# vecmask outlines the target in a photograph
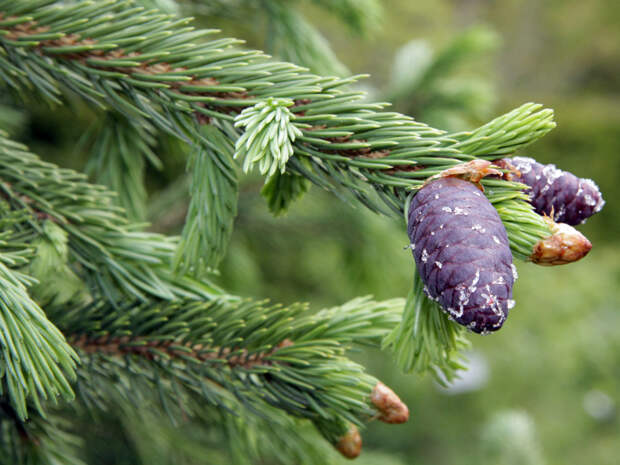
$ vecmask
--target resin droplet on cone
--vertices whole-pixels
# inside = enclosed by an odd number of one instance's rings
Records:
[[[512,299],[512,289],[516,276],[506,231],[497,211],[473,183],[456,178],[447,177],[435,180],[423,187],[413,199],[409,209],[408,231],[418,271],[424,284],[427,296],[436,301],[457,322],[478,333],[485,333],[500,329],[514,303]]]

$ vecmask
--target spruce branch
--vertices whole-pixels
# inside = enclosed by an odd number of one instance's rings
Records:
[[[214,411],[243,413],[234,419],[245,424],[247,416],[307,421],[349,458],[361,450],[358,427],[373,419],[390,422],[402,421],[406,408],[389,389],[345,356],[352,343],[389,347],[405,371],[431,371],[439,381],[450,381],[462,366],[460,351],[468,345],[463,333],[422,291],[422,282],[417,276],[403,312],[401,300],[378,303],[365,298],[311,315],[304,305],[281,306],[244,300],[227,294],[201,277],[216,267],[228,243],[237,206],[237,169],[232,157],[243,158],[245,172],[257,164],[266,181],[263,190],[272,210],[281,212],[313,182],[355,204],[360,203],[377,212],[402,215],[417,189],[432,177],[466,162],[496,159],[536,140],[554,127],[551,111],[529,103],[475,130],[452,135],[386,109],[387,103],[367,103],[363,94],[346,88],[357,79],[322,78],[292,64],[275,62],[260,52],[239,49],[237,39],[206,39],[213,31],[194,29],[187,20],[138,7],[130,0],[64,2],[57,0],[0,1],[0,79],[13,91],[40,95],[50,102],[62,103],[65,94],[76,94],[107,114],[95,146],[94,172],[120,195],[120,203],[111,190],[88,183],[83,176],[41,161],[23,146],[0,134],[0,327],[1,351],[7,369],[1,373],[0,443],[18,451],[15,435],[30,445],[51,444],[37,459],[77,464],[75,457],[61,455],[73,442],[56,430],[32,436],[24,419],[30,406],[40,409],[46,397],[72,396],[68,380],[76,372],[75,390],[86,406],[106,407],[155,405],[172,418],[204,418]],[[141,180],[145,159],[155,159],[152,149],[154,131],[165,131],[190,146],[187,167],[191,200],[181,238],[144,232],[144,225],[132,222],[141,217],[146,197]],[[501,179],[484,179],[484,192],[504,221],[515,257],[528,258],[534,245],[550,234],[548,225],[528,206],[522,185]],[[340,0],[329,3],[361,23],[365,8],[377,2]],[[282,1],[268,0],[278,7],[288,29],[302,25]],[[429,75],[442,72],[441,59]],[[245,438],[241,426],[230,433]],[[316,50],[304,50],[315,61]],[[76,368],[77,351],[84,363]],[[59,282],[58,289],[44,288]]]
[[[220,260],[224,255],[232,230],[237,210],[238,182],[234,169],[227,170],[228,176],[220,175],[220,167],[223,163],[230,167],[234,166],[232,142],[217,129],[211,126],[204,126],[201,131],[204,137],[195,143],[187,163],[187,170],[191,176],[190,190],[191,198],[181,239],[175,255],[175,268],[182,273],[186,274],[190,272],[194,275],[201,276],[209,269],[215,269]]]
[[[11,86],[21,89],[32,87],[57,100],[61,84],[87,99],[135,118],[148,118],[158,127],[190,143],[200,138],[199,124],[213,124],[234,141],[240,134],[229,127],[235,116],[245,109],[269,98],[294,98],[291,110],[303,135],[294,141],[294,154],[288,164],[291,171],[349,198],[353,197],[378,212],[402,212],[406,189],[421,185],[426,178],[460,162],[472,160],[473,155],[464,151],[503,153],[513,151],[537,138],[550,129],[549,114],[543,125],[538,124],[541,111],[522,118],[513,113],[477,131],[452,136],[400,114],[383,112],[385,104],[365,103],[362,94],[342,89],[355,79],[321,78],[293,65],[273,62],[259,52],[235,49],[236,40],[227,39],[200,41],[212,31],[194,30],[185,21],[135,8],[130,16],[118,0],[108,0],[95,6],[89,1],[69,7],[56,1],[49,6],[30,2],[19,9],[7,1],[0,2],[0,10],[12,18],[5,26],[1,42],[4,53],[0,68]],[[222,165],[221,176],[232,176],[230,168]],[[543,220],[532,215],[528,220],[535,221],[544,229]],[[83,20],[78,25],[70,21],[76,14]],[[296,157],[307,160],[307,167],[295,161]]]
[[[376,417],[387,422],[395,400],[384,390],[381,402],[374,398],[379,382],[345,356],[350,345],[357,343],[390,347],[404,371],[432,372],[440,382],[450,381],[462,366],[460,351],[468,345],[463,333],[422,291],[422,282],[417,276],[403,312],[401,301],[378,303],[365,298],[311,315],[303,305],[285,307],[248,301],[227,294],[200,277],[217,266],[228,242],[237,206],[237,172],[233,157],[243,158],[245,172],[255,164],[267,179],[263,191],[273,211],[281,212],[306,189],[308,180],[356,204],[362,203],[377,213],[403,214],[416,189],[445,170],[479,158],[493,160],[530,143],[553,128],[552,112],[529,103],[475,130],[451,135],[400,114],[383,111],[387,104],[366,102],[363,94],[346,88],[358,78],[341,79],[316,76],[292,64],[275,62],[258,51],[240,50],[236,39],[204,39],[214,31],[192,29],[189,21],[136,7],[133,1],[0,0],[0,75],[6,86],[21,93],[35,92],[58,104],[68,91],[117,116],[104,126],[96,143],[103,181],[117,190],[134,221],[143,209],[145,194],[140,179],[145,158],[153,158],[151,130],[166,131],[192,147],[188,159],[191,201],[181,239],[143,232],[144,225],[130,222],[110,190],[87,183],[82,175],[45,163],[0,133],[0,223],[13,229],[0,232],[0,280],[6,308],[0,322],[0,332],[28,334],[17,352],[4,343],[3,358],[9,360],[2,384],[14,429],[21,435],[27,404],[40,405],[45,396],[72,395],[66,379],[75,368],[76,355],[55,327],[59,327],[82,358],[75,389],[86,405],[102,407],[121,403],[145,406],[157,396],[158,411],[195,418],[206,413],[202,407],[267,417],[289,415],[312,422],[324,437],[350,457],[359,453],[359,426]],[[505,224],[514,255],[527,259],[537,241],[550,234],[549,228],[527,203],[522,184],[487,178],[481,183]],[[32,280],[53,273],[65,282],[62,292],[41,288]],[[45,350],[32,355],[26,345],[36,337],[45,339]],[[14,311],[38,320],[35,332],[26,318],[14,323]],[[330,2],[354,12],[354,1]],[[30,354],[32,360],[17,359],[16,352]],[[289,15],[289,26],[298,23]]]
[[[147,195],[144,183],[144,173],[147,162],[158,169],[162,169],[162,164],[153,150],[155,139],[152,125],[137,125],[116,115],[110,114],[105,117],[103,122],[95,124],[90,132],[93,133],[91,153],[86,169],[86,173],[97,182],[106,186],[119,195],[114,202],[124,208],[129,218],[134,221],[144,220],[146,216],[146,205]]]
[[[77,355],[67,343],[63,335],[46,317],[45,313],[28,295],[26,286],[32,284],[32,279],[20,273],[14,272],[0,262],[0,352],[4,367],[1,378],[2,384],[0,393],[7,395],[18,417],[23,420],[28,417],[27,402],[31,401],[37,410],[42,410],[42,401],[47,399],[54,400],[58,396],[68,399],[73,399],[73,392],[69,382],[75,378],[74,373]]]
[[[150,120],[154,125],[198,146],[198,155],[190,159],[193,198],[183,239],[176,253],[177,269],[198,273],[214,265],[223,248],[235,210],[235,189],[227,190],[222,182],[235,180],[234,166],[226,155],[233,143],[244,150],[247,167],[261,159],[263,172],[268,175],[285,166],[288,174],[305,178],[346,198],[358,200],[375,211],[402,213],[412,188],[420,187],[430,177],[478,155],[490,158],[528,143],[552,128],[551,114],[529,104],[495,120],[476,131],[450,135],[399,114],[383,112],[384,104],[365,103],[361,94],[342,89],[350,80],[318,77],[292,65],[272,62],[260,53],[236,50],[232,40],[192,43],[209,31],[192,31],[182,22],[138,10],[130,17],[122,17],[116,1],[111,0],[102,7],[107,17],[88,2],[72,7],[71,14],[78,12],[88,21],[66,28],[66,6],[38,10],[36,15],[9,26],[2,42],[6,55],[7,71],[37,66],[59,89],[61,84],[84,97],[139,120]],[[515,253],[525,257],[537,241],[549,234],[548,228],[525,202],[521,185],[500,180],[484,180],[486,194],[510,224],[511,244]],[[450,361],[453,353],[463,344],[446,321],[427,322],[422,330],[412,324],[401,326],[401,332],[419,331],[424,336],[443,334],[437,353],[429,353],[420,336],[418,348],[402,347],[409,334],[394,337],[391,344],[401,346],[401,359],[416,355],[400,364],[409,369],[430,367],[448,374],[456,365]],[[124,287],[129,294],[148,302],[149,296],[171,300],[182,294],[176,289],[169,288],[170,276],[158,283],[152,267],[143,268],[149,275],[147,280],[134,282],[138,268],[129,269],[123,262],[124,272],[118,273],[115,266],[107,265],[112,277],[99,286],[112,302],[118,302],[115,287]],[[271,401],[283,408],[294,411],[299,400],[295,397]],[[40,83],[24,72],[21,82],[40,87]],[[267,158],[265,148],[274,142],[278,156]],[[137,32],[151,38],[145,43],[135,41]],[[107,241],[97,254],[112,247],[112,241]],[[354,421],[340,412],[344,425]],[[171,254],[162,254],[162,265],[168,261]],[[196,228],[207,220],[212,222],[207,228]],[[170,359],[173,353],[163,350],[163,358]],[[291,188],[291,196],[280,203],[286,205],[296,190]],[[0,3],[0,10],[10,11],[10,7]],[[241,135],[234,125],[246,127]],[[219,200],[214,192],[226,192]],[[206,258],[197,252],[207,249]],[[408,311],[408,323],[415,312]]]
[[[399,318],[403,301],[375,302],[367,298],[360,298],[338,307],[307,316],[306,306],[265,306],[258,302],[232,302],[228,300],[141,304],[137,302],[115,311],[110,305],[97,302],[76,309],[72,312],[51,312],[82,357],[83,362],[79,369],[78,394],[85,388],[92,404],[106,403],[88,385],[98,386],[98,377],[106,379],[127,379],[125,398],[133,399],[137,376],[151,391],[159,391],[165,409],[168,396],[190,413],[192,402],[204,402],[230,409],[231,397],[250,411],[260,412],[266,405],[280,409],[291,415],[323,424],[356,424],[361,426],[378,413],[369,398],[378,381],[345,357],[345,351],[352,342],[376,345]],[[332,443],[337,437],[328,436]]]
[[[178,238],[140,231],[143,226],[129,223],[125,217],[123,210],[113,204],[114,194],[103,187],[88,183],[84,175],[42,161],[24,146],[8,139],[4,133],[0,133],[0,193],[6,200],[12,211],[26,212],[21,222],[12,226],[25,234],[40,235],[44,221],[51,221],[58,225],[67,235],[69,250],[69,260],[81,268],[80,276],[91,289],[98,289],[99,294],[112,302],[121,302],[128,297],[144,300],[155,298],[171,300],[175,298],[201,298],[221,295],[222,291],[204,279],[199,282],[186,275],[177,274],[172,271],[171,264],[178,247]]]

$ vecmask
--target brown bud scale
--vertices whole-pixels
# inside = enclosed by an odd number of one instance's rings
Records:
[[[547,216],[545,219],[550,226],[553,234],[549,237],[541,240],[535,245],[533,252],[530,258],[532,262],[540,265],[549,266],[561,265],[571,263],[581,259],[591,250],[592,245],[586,237],[570,225],[560,223],[556,223]]]
[[[345,435],[341,437],[335,447],[344,457],[351,459],[358,457],[361,452],[362,446],[362,441],[360,433],[356,426],[351,425],[349,429]]]
[[[408,408],[394,392],[394,391],[379,381],[372,392],[371,395],[371,401],[376,408],[378,409],[379,413],[378,419],[386,423],[395,424],[405,423],[409,417],[409,412]]]

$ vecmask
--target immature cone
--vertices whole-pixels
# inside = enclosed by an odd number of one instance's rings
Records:
[[[533,252],[529,259],[536,264],[550,266],[566,264],[579,260],[585,256],[591,250],[592,245],[586,237],[570,225],[559,223],[555,223],[550,217],[545,217],[545,220],[549,225],[553,234],[549,237],[541,240],[534,246]]]
[[[362,446],[362,440],[359,431],[355,425],[350,425],[349,429],[345,435],[341,437],[335,447],[344,457],[351,459],[358,457],[361,452]]]
[[[510,179],[530,186],[531,190],[529,191],[530,201],[538,214],[551,216],[555,222],[572,225],[582,224],[588,218],[601,210],[605,202],[596,184],[591,179],[581,179],[569,172],[563,171],[552,164],[544,165],[531,158],[521,157],[516,157],[498,160],[495,164],[504,168],[513,170],[514,174],[510,174]]]
[[[392,390],[384,384],[379,382],[372,391],[371,396],[371,401],[376,408],[378,409],[379,413],[378,419],[386,423],[395,424],[405,423],[409,417],[409,412],[408,408]]]
[[[496,210],[474,184],[457,178],[448,177],[434,180],[419,191],[413,199],[409,211],[408,231],[418,271],[425,286],[424,291],[432,299],[438,301],[454,320],[479,334],[497,330],[501,327],[514,303],[512,299],[512,288],[516,275],[506,231]]]

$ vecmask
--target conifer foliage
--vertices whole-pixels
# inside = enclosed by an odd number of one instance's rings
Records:
[[[418,276],[408,298],[379,302],[367,297],[314,313],[301,303],[287,306],[231,295],[211,282],[228,243],[236,214],[239,176],[254,167],[266,178],[262,193],[274,213],[283,213],[312,183],[380,214],[407,216],[413,197],[432,178],[456,175],[466,178],[473,163],[497,160],[535,141],[554,127],[552,111],[528,103],[470,132],[449,133],[386,109],[387,104],[370,102],[352,87],[358,78],[325,77],[306,70],[345,73],[320,35],[289,2],[265,1],[274,39],[273,50],[299,64],[278,61],[259,51],[242,48],[239,40],[222,38],[179,15],[180,7],[173,2],[120,0],[0,0],[0,78],[6,99],[22,106],[35,99],[59,106],[80,101],[98,116],[83,140],[90,155],[85,174],[47,162],[2,131],[0,139],[0,449],[9,453],[2,463],[81,463],[81,443],[71,419],[107,410],[144,435],[154,434],[154,421],[170,435],[170,424],[194,424],[197,441],[220,434],[212,449],[225,445],[238,463],[266,458],[279,463],[327,463],[326,453],[311,440],[316,431],[348,458],[360,454],[363,426],[373,419],[397,424],[408,420],[409,411],[395,393],[346,356],[353,344],[389,348],[400,367],[407,371],[430,372],[447,381],[462,367],[461,352],[468,344],[465,331],[424,294]],[[176,140],[186,157],[190,203],[180,237],[152,233],[143,222],[148,198],[144,175],[147,167],[165,167],[156,150],[160,136]],[[480,176],[475,181],[505,227],[504,246],[515,258],[528,259],[539,242],[552,236],[553,227],[531,207],[524,185],[496,176]],[[376,23],[377,2],[340,0],[312,2],[333,9],[357,31]],[[209,1],[209,9],[235,13],[255,2]],[[309,39],[284,43],[292,28]]]

